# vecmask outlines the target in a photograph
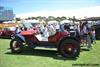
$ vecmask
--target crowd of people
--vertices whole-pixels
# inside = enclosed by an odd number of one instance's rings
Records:
[[[95,28],[93,27],[89,24],[87,23],[89,22],[84,22],[83,24],[81,21],[78,27],[78,29],[80,37],[81,43],[84,45],[82,46],[86,45],[87,47],[87,48],[91,49],[92,48],[92,44],[95,44],[96,43],[95,32]]]

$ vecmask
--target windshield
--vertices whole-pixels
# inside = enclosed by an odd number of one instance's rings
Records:
[[[24,22],[23,25],[24,27],[29,28],[36,27],[36,26],[40,24],[38,23],[33,22],[35,23],[32,22]]]
[[[27,28],[31,28],[32,26],[33,25],[29,22],[25,22],[24,21],[23,26]]]
[[[34,27],[40,23],[32,23],[30,24]]]

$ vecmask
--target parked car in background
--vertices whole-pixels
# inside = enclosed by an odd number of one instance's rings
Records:
[[[4,27],[6,28],[2,28],[2,30],[0,32],[0,37],[8,37],[9,38],[15,31],[16,27]]]

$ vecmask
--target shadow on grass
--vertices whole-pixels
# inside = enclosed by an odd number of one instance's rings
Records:
[[[11,37],[7,36],[0,36],[0,39],[11,39]]]
[[[93,48],[90,49],[85,46],[86,47],[81,47],[81,52],[86,51],[91,51],[92,49]]]
[[[82,48],[82,51],[90,51],[90,50],[86,48]]]
[[[65,58],[60,55],[57,51],[53,50],[47,50],[39,49],[35,49],[32,51],[28,50],[24,50],[24,51],[18,54],[9,52],[7,52],[4,54],[11,55],[24,55],[25,56],[26,55],[31,56],[35,56],[48,57],[53,58],[59,60],[69,60],[74,61],[78,58]]]

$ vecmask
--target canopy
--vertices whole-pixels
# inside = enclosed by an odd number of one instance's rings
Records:
[[[70,23],[72,22],[68,20],[64,20],[60,22],[60,24],[69,23]]]
[[[48,24],[50,24],[57,23],[58,25],[58,21],[49,21]]]

